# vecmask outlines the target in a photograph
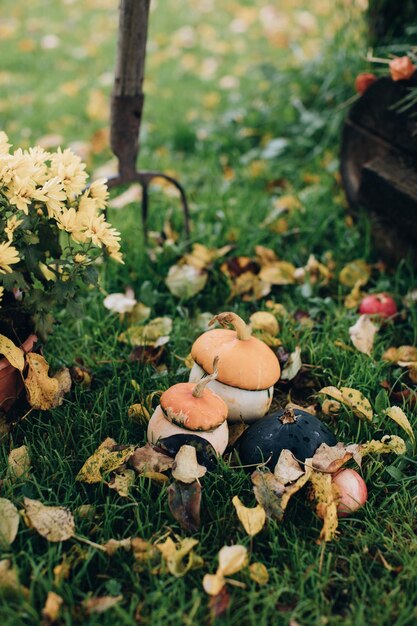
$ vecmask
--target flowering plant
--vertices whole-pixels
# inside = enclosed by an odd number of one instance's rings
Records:
[[[120,250],[120,235],[106,220],[102,212],[106,205],[108,191],[104,180],[96,180],[86,189],[87,173],[81,159],[68,149],[50,153],[38,146],[27,150],[18,149],[12,152],[6,133],[0,132],[0,321],[5,323],[15,320],[16,310],[31,318],[36,332],[44,337],[51,330],[54,319],[52,311],[58,307],[72,308],[81,283],[96,284],[97,272],[93,262],[101,255],[107,255],[119,262],[123,262]]]

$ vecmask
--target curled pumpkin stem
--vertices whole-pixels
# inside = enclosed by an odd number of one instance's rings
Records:
[[[237,338],[244,341],[250,339],[252,331],[249,325],[245,323],[243,319],[236,314],[232,312],[224,312],[217,315],[209,322],[209,326],[213,324],[217,321],[222,327],[232,326],[235,330],[237,334]]]
[[[196,398],[201,397],[207,384],[212,381],[217,379],[218,373],[218,363],[220,357],[216,356],[213,361],[213,373],[202,378],[194,387],[192,391],[192,396]]]

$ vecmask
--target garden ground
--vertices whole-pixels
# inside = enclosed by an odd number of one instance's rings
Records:
[[[24,496],[67,507],[76,513],[77,533],[101,545],[111,538],[140,537],[154,542],[170,530],[184,536],[168,509],[166,487],[140,476],[125,499],[104,483],[88,486],[74,480],[80,467],[107,436],[121,444],[145,442],[145,426],[128,417],[129,406],[189,375],[184,360],[200,331],[199,314],[233,308],[245,317],[266,307],[266,299],[282,304],[289,315],[280,318],[280,338],[287,353],[301,346],[303,363],[313,366],[300,385],[281,386],[277,393],[308,404],[317,401],[316,391],[329,384],[360,389],[376,408],[373,423],[362,422],[346,409],[337,418],[323,416],[342,442],[363,442],[382,432],[402,435],[400,428],[383,415],[391,400],[381,384],[407,384],[406,373],[380,358],[388,347],[416,343],[416,311],[402,302],[415,283],[412,265],[405,260],[395,271],[386,270],[372,246],[369,221],[364,213],[349,217],[338,177],[339,131],[357,72],[365,68],[360,8],[347,3],[287,1],[275,4],[210,0],[159,0],[152,10],[140,165],[172,172],[185,184],[191,204],[193,241],[215,248],[232,244],[228,257],[256,257],[255,246],[265,246],[298,268],[306,265],[311,254],[328,268],[333,278],[313,280],[276,287],[264,299],[231,298],[230,284],[220,268],[223,260],[213,262],[205,289],[187,302],[172,296],[165,283],[169,268],[185,253],[178,200],[162,185],[152,193],[151,206],[152,254],[148,254],[141,237],[138,208],[134,204],[109,211],[110,221],[122,231],[125,266],[103,266],[100,290],[86,294],[83,317],[69,320],[64,311],[58,312],[59,325],[44,351],[54,367],[72,364],[78,357],[94,376],[90,387],[76,386],[61,407],[48,413],[33,412],[13,430],[11,443],[2,447],[0,470],[5,475],[9,449],[26,443],[33,463],[29,477],[14,484],[3,482],[2,495],[20,506]],[[219,624],[382,625],[415,623],[417,550],[415,512],[417,490],[416,463],[411,446],[404,457],[366,459],[362,471],[369,488],[369,501],[363,511],[340,522],[338,538],[325,546],[316,544],[321,524],[305,497],[294,498],[282,524],[272,523],[251,541],[239,523],[230,500],[237,493],[247,506],[256,505],[248,475],[225,462],[203,478],[202,522],[196,551],[205,564],[180,579],[146,565],[139,570],[131,554],[120,550],[111,558],[93,547],[70,542],[50,544],[21,524],[17,539],[4,554],[17,568],[28,595],[0,602],[1,624],[12,626],[38,624],[47,595],[52,589],[64,599],[59,624],[174,624],[209,623],[210,613],[201,578],[217,568],[216,554],[224,544],[240,543],[250,547],[251,561],[265,563],[270,580],[261,587],[244,572],[237,576],[245,588],[230,587],[231,607],[217,620]],[[107,133],[117,22],[115,4],[109,0],[29,2],[5,0],[0,27],[0,123],[15,145],[72,146],[86,157],[90,171],[113,171]],[[366,291],[390,291],[404,313],[379,331],[371,358],[352,348],[348,330],[357,319],[357,310],[344,307],[349,288],[338,280],[341,268],[359,258],[372,266]],[[129,358],[131,347],[117,341],[127,324],[103,307],[104,294],[123,291],[132,286],[137,298],[152,308],[151,317],[166,315],[173,320],[173,329],[159,368]],[[82,602],[90,596],[122,595],[121,601],[105,613],[85,615]],[[68,564],[68,576],[58,576],[56,567]],[[403,406],[414,426],[411,407]],[[93,505],[86,517],[80,506]]]

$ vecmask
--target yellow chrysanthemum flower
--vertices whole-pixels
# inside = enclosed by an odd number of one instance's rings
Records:
[[[105,208],[107,200],[109,196],[106,179],[102,178],[103,179],[98,179],[92,182],[89,188],[89,192],[91,197],[95,200],[96,208],[101,209]]]
[[[50,174],[54,177],[58,177],[62,182],[64,190],[68,197],[72,198],[80,194],[86,185],[87,175],[84,170],[86,166],[82,162],[80,158],[69,149],[62,151],[59,148],[57,152],[51,155]]]
[[[0,154],[8,154],[11,146],[12,145],[8,143],[8,138],[7,134],[3,131],[0,131]]]
[[[44,202],[47,208],[48,216],[55,219],[62,213],[63,203],[67,198],[66,194],[63,189],[63,183],[57,176],[46,181],[42,188],[35,191],[33,197],[38,200]]]
[[[9,218],[8,218],[5,229],[5,233],[6,233],[9,241],[12,241],[14,232],[23,221],[22,219],[18,219],[17,216],[14,215]]]
[[[33,200],[35,189],[35,183],[29,178],[21,179],[16,176],[10,184],[5,193],[11,205],[15,205],[20,210],[28,216],[29,206]]]
[[[20,260],[17,250],[12,246],[10,241],[6,242],[0,243],[0,273],[10,273],[13,271],[10,266],[19,262]]]

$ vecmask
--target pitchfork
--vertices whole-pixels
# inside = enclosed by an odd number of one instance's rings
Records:
[[[114,86],[111,103],[111,118],[110,141],[111,147],[118,160],[118,175],[108,181],[109,188],[130,183],[139,182],[142,188],[142,221],[145,241],[147,237],[149,186],[154,178],[163,178],[178,189],[184,214],[184,228],[187,239],[190,233],[189,210],[184,189],[175,178],[159,171],[137,171],[136,163],[140,148],[139,136],[144,102],[143,84],[150,3],[150,0],[121,0],[119,11],[119,32]]]

